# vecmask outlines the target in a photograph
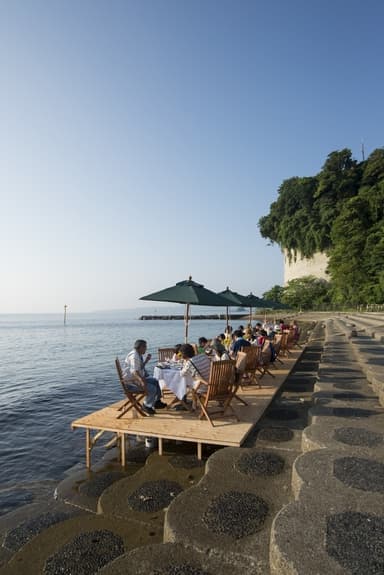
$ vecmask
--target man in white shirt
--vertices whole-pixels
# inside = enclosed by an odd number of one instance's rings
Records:
[[[146,389],[146,394],[142,408],[149,415],[155,415],[155,409],[161,409],[167,406],[160,400],[161,392],[157,378],[148,376],[145,366],[151,358],[151,354],[147,354],[145,361],[143,357],[147,349],[147,342],[144,340],[136,340],[133,351],[129,352],[125,360],[125,367],[123,373],[124,380],[130,390],[135,391],[142,389]]]

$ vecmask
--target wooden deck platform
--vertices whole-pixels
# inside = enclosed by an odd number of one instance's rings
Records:
[[[127,435],[154,437],[158,439],[159,455],[163,450],[163,439],[169,439],[197,443],[198,458],[202,458],[202,444],[230,446],[240,446],[262,415],[282,385],[301,354],[303,350],[291,350],[289,358],[283,358],[284,365],[278,364],[277,369],[271,368],[274,378],[267,374],[261,379],[262,389],[255,386],[248,386],[239,391],[239,396],[247,402],[247,407],[234,398],[232,405],[240,421],[230,416],[214,419],[214,427],[205,419],[200,420],[196,412],[179,411],[160,409],[154,417],[141,417],[131,411],[117,420],[118,408],[125,402],[122,400],[74,421],[71,425],[73,429],[82,428],[86,430],[86,464],[89,469],[91,465],[91,451],[93,447],[104,432],[113,432],[119,436],[121,449],[121,464],[125,466],[125,444]]]

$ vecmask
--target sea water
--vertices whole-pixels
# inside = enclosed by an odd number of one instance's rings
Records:
[[[152,359],[148,366],[150,373],[156,361],[158,347],[168,347],[184,341],[184,324],[182,320],[140,320],[132,318],[132,314],[122,312],[118,314],[70,315],[65,326],[62,316],[54,315],[37,316],[0,315],[0,486],[48,479],[60,480],[68,469],[85,460],[85,431],[70,429],[72,421],[121,399],[122,393],[114,363],[116,355],[123,360],[136,339],[145,339],[148,343],[148,352],[152,353]],[[189,341],[196,341],[201,336],[211,338],[225,330],[225,320],[191,320],[189,328]]]

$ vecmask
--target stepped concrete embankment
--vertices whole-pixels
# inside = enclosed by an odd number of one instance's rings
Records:
[[[383,347],[379,348],[377,342],[360,334],[351,336],[352,326],[348,318],[338,318],[327,320],[323,354],[313,398],[313,406],[309,412],[310,424],[304,431],[302,439],[303,454],[298,457],[294,463],[292,477],[292,488],[295,500],[283,508],[276,516],[272,528],[270,546],[270,569],[273,574],[306,575],[314,572],[319,575],[338,574],[378,574],[384,572],[384,410],[365,375],[363,357],[370,357],[372,349],[376,350],[376,357],[383,352]],[[366,346],[359,350],[360,362],[356,360],[355,349],[363,336]]]

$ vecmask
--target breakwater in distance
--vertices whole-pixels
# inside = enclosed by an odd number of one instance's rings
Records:
[[[143,315],[139,317],[139,320],[185,320],[184,315]],[[191,315],[189,318],[192,320],[226,320],[227,317],[226,314],[210,314],[208,315]],[[244,313],[243,313],[241,314],[231,314],[229,318],[231,320],[238,319],[242,319],[250,316]]]

